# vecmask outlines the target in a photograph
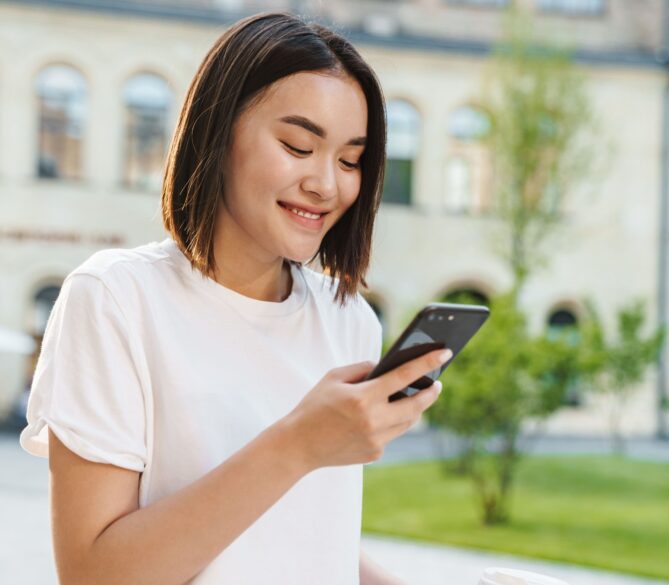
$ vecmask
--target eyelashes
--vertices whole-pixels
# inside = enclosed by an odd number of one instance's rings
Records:
[[[295,147],[283,141],[281,141],[288,149],[302,156],[304,156],[312,153],[312,151],[302,150]]]
[[[284,141],[280,141],[285,147],[296,154],[300,156],[306,156],[312,153],[314,151],[299,149],[295,147]],[[360,167],[360,162],[355,163],[345,160],[341,160],[342,164],[348,168],[352,170]]]

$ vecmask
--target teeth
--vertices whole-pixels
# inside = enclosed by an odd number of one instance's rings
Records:
[[[314,219],[319,219],[321,216],[321,214],[315,214],[311,213],[295,208],[286,208],[288,209],[292,212],[296,214],[307,218]]]

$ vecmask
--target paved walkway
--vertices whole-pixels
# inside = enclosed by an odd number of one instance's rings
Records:
[[[541,561],[519,557],[452,547],[363,534],[362,545],[366,552],[383,567],[412,585],[477,585],[480,576],[486,567],[507,567],[532,571],[561,579],[570,585],[668,585],[669,581],[662,581],[646,579],[563,564]]]
[[[46,460],[32,456],[24,452],[18,444],[18,436],[0,433],[0,583],[10,585],[53,585],[57,583],[51,548],[48,497],[48,464]]]
[[[457,454],[460,442],[452,435],[426,427],[422,429],[409,432],[387,445],[383,456],[376,464],[397,463],[404,461],[432,459],[439,457],[451,457]],[[549,437],[534,438],[525,437],[519,443],[521,450],[527,453],[538,454],[586,454],[603,455],[612,453],[611,442],[608,438]],[[669,462],[669,440],[645,439],[627,439],[626,444],[626,455],[632,458],[641,460]]]
[[[0,585],[53,585],[57,583],[51,550],[48,499],[48,461],[27,454],[20,449],[16,435],[0,432]],[[570,585],[651,585],[669,582],[652,581],[571,566],[543,562],[515,557],[369,535],[363,535],[363,545],[371,557],[412,585],[476,585],[482,570],[490,566],[507,566],[532,570],[564,579]],[[407,451],[419,443],[418,439],[409,437],[404,446],[396,445],[385,451],[388,457],[407,457]]]

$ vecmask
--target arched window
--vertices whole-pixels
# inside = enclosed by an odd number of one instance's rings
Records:
[[[55,285],[47,285],[38,290],[34,297],[34,323],[33,321],[34,333],[38,336],[42,336],[46,328],[46,325],[52,309],[60,291],[60,287]]]
[[[134,75],[126,84],[123,93],[125,113],[124,176],[124,184],[131,188],[158,190],[162,182],[165,152],[167,147],[169,115],[173,98],[172,91],[166,81],[158,75],[147,73]]]
[[[416,109],[409,103],[403,100],[390,100],[387,105],[388,132],[387,159],[383,192],[383,202],[410,205],[412,198],[414,163],[418,153],[420,137],[420,116]]]
[[[446,174],[446,190],[447,198],[446,203],[448,211],[456,213],[469,211],[472,206],[474,196],[472,185],[472,166],[470,161],[466,157],[456,155],[448,158],[445,170]]]
[[[483,293],[473,288],[458,288],[450,291],[442,296],[439,302],[463,304],[473,304],[489,306],[489,298]]]
[[[605,0],[537,0],[537,6],[539,11],[547,13],[551,13],[573,15],[580,15],[595,16],[603,14],[605,10]]]
[[[491,123],[488,114],[483,110],[474,106],[467,105],[458,108],[453,112],[449,120],[449,133],[452,137],[465,142],[472,142],[480,140],[488,135],[491,128]]]
[[[552,311],[548,319],[548,337],[551,339],[562,339],[571,345],[577,345],[580,339],[580,335],[578,327],[578,319],[572,311],[563,308]],[[578,380],[570,384],[565,393],[564,402],[565,406],[578,406],[582,404],[583,400],[582,392]]]
[[[384,310],[381,305],[373,295],[369,296],[365,295],[365,299],[370,306],[374,311],[378,318],[385,332],[386,325],[385,316]]]
[[[39,121],[38,126],[38,144],[37,175],[42,178],[57,179],[81,179],[82,172],[83,139],[85,128],[87,105],[87,87],[85,79],[79,71],[69,65],[51,65],[42,70],[36,78],[35,88],[37,96]]]
[[[548,326],[549,336],[553,338],[561,337],[567,339],[571,343],[578,343],[578,322],[576,317],[570,310],[564,309],[559,309],[552,312],[548,320]]]
[[[448,122],[448,130],[450,141],[444,172],[444,206],[449,213],[476,213],[486,210],[490,196],[490,185],[491,173],[488,152],[481,142],[491,131],[491,121],[489,116],[484,110],[467,104],[455,110],[451,115]]]
[[[22,400],[27,399],[27,392],[31,386],[32,379],[38,359],[40,354],[42,341],[48,320],[52,310],[60,291],[60,286],[54,284],[51,284],[40,287],[34,295],[32,299],[32,312],[31,316],[32,326],[32,331],[31,333],[35,343],[33,352],[28,361],[24,386],[26,392]],[[21,409],[22,416],[25,416],[25,405]]]

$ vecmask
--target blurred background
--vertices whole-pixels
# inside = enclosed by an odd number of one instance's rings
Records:
[[[164,238],[159,209],[164,158],[185,92],[205,53],[225,28],[243,16],[266,10],[288,10],[334,27],[352,41],[377,72],[387,99],[388,138],[386,178],[375,230],[373,256],[364,294],[383,323],[387,348],[420,307],[431,301],[471,302],[491,306],[494,316],[443,377],[445,393],[419,424],[389,446],[382,460],[366,467],[363,529],[373,556],[413,583],[474,583],[481,567],[501,562],[540,569],[578,583],[643,583],[643,577],[669,581],[669,410],[665,332],[669,299],[669,3],[665,0],[181,0],[0,0],[0,545],[1,583],[55,583],[48,520],[48,465],[20,451],[18,440],[43,331],[64,277],[98,249],[139,245]],[[522,556],[502,557],[466,552],[458,546]],[[533,566],[530,556],[564,564]]]

